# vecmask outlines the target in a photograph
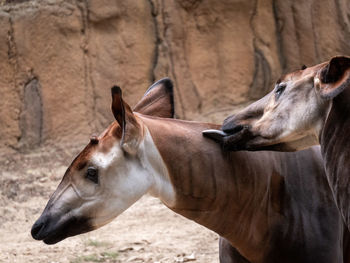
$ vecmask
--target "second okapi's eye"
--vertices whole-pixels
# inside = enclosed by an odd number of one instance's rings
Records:
[[[88,167],[88,169],[87,169],[85,177],[91,181],[96,184],[98,184],[99,180],[98,175],[98,170],[94,167]]]
[[[284,91],[287,85],[284,83],[280,83],[282,84],[278,84],[275,91],[276,100],[279,98]]]

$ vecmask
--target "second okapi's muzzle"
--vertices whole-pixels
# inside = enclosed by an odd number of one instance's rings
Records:
[[[244,129],[244,126],[238,123],[234,120],[234,116],[230,116],[224,120],[224,122],[222,126],[222,130],[226,133],[232,135],[238,133]]]
[[[229,151],[238,151],[246,148],[246,146],[243,142],[248,139],[251,139],[253,136],[250,130],[248,125],[242,125],[235,121],[235,115],[226,118],[222,126],[222,130],[206,130],[202,132],[203,136],[207,137],[219,143],[224,150]]]
[[[208,138],[212,139],[220,144],[224,150],[228,151],[251,150],[250,145],[246,143],[256,138],[255,133],[252,128],[253,124],[261,118],[264,112],[264,109],[269,100],[269,94],[258,101],[252,104],[243,110],[234,115],[227,117],[224,121],[220,131],[218,130],[211,130],[203,131],[203,135]]]
[[[203,136],[211,139],[219,143],[223,149],[223,150],[230,151],[237,151],[242,150],[246,148],[246,146],[243,142],[248,139],[252,137],[252,135],[247,126],[246,126],[239,125],[227,130],[231,133],[227,133],[226,131],[218,130],[205,130],[202,132]]]

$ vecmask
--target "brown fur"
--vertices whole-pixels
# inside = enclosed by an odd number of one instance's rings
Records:
[[[218,128],[218,125],[161,119],[145,116],[139,117],[148,128],[166,164],[177,195],[176,205],[170,208],[186,217],[191,219],[218,233],[229,241],[239,252],[242,256],[252,262],[327,262],[342,258],[336,250],[341,247],[342,234],[329,243],[321,241],[326,236],[339,235],[332,230],[321,233],[332,224],[338,230],[342,229],[339,219],[339,215],[333,202],[330,190],[324,176],[322,160],[318,151],[314,150],[288,154],[263,152],[257,153],[250,153],[246,152],[234,153],[223,152],[213,142],[201,137],[201,130],[211,128]],[[299,221],[302,214],[311,220],[306,224],[322,226],[322,230],[304,228],[305,222]],[[331,251],[335,249],[330,257],[324,254],[320,256],[315,255],[317,249]],[[293,241],[301,245],[296,251],[289,250],[293,245]],[[321,219],[319,214],[312,212],[317,207],[324,212]],[[306,248],[307,243],[312,245],[316,250]],[[305,205],[314,208],[310,210],[301,208]],[[318,247],[320,240],[326,247]],[[311,201],[310,196],[319,196]],[[293,236],[300,231],[301,235]]]
[[[326,121],[324,128],[323,128],[320,142],[323,156],[325,160],[326,171],[328,179],[335,196],[338,207],[339,208],[348,227],[350,228],[350,206],[349,208],[350,195],[349,191],[350,185],[350,142],[349,138],[350,132],[350,85],[346,90],[334,99],[331,110]]]

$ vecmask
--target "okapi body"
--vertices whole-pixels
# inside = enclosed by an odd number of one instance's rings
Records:
[[[344,238],[348,232],[344,228],[337,209],[334,204],[328,184],[325,177],[321,155],[318,147],[295,153],[261,152],[257,153],[245,152],[223,152],[216,143],[201,136],[203,129],[219,129],[218,125],[165,118],[173,116],[172,92],[169,92],[171,85],[170,80],[163,80],[150,89],[136,107],[139,113],[132,111],[122,98],[121,91],[117,86],[112,89],[112,110],[116,120],[98,137],[93,137],[85,148],[75,159],[67,170],[60,184],[32,229],[32,236],[49,244],[54,244],[68,237],[96,229],[108,223],[129,207],[143,195],[147,193],[157,197],[170,209],[216,232],[222,237],[220,241],[220,260],[224,263],[233,263],[247,262],[256,263],[291,262],[311,263],[347,262],[348,258],[344,251]]]

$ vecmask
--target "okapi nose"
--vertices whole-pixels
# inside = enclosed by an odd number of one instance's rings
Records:
[[[32,237],[37,240],[42,240],[44,238],[43,231],[45,224],[47,220],[47,218],[41,216],[34,224],[32,227],[31,232]]]

